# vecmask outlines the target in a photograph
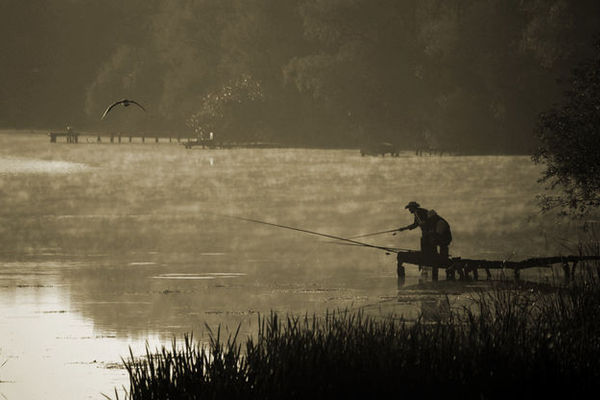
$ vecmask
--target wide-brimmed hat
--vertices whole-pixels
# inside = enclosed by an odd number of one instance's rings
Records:
[[[410,201],[405,207],[405,209],[418,208],[421,206],[416,202],[414,201]]]

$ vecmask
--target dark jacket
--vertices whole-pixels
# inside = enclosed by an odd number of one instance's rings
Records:
[[[414,216],[414,220],[413,224],[406,226],[405,229],[407,229],[411,230],[420,227],[423,233],[427,232],[428,229],[427,224],[427,220],[428,210],[423,208],[417,208],[415,211]]]
[[[446,220],[435,213],[429,216],[425,225],[426,225],[427,233],[430,234],[434,244],[439,245],[445,246],[449,245],[452,240],[452,236],[450,226]]]
[[[414,215],[414,222],[404,228],[411,230],[420,227],[422,232],[422,238],[431,242],[432,244],[445,246],[449,245],[452,240],[452,236],[449,223],[435,212],[429,213],[429,210],[422,208],[416,208]]]

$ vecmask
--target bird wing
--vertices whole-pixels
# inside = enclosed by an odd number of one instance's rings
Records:
[[[129,100],[129,102],[135,104],[140,107],[143,111],[146,111],[144,107],[140,104],[133,100]]]
[[[113,108],[117,105],[123,103],[123,100],[122,100],[114,103],[107,107],[107,108],[104,112],[101,118],[102,121],[111,110]]]

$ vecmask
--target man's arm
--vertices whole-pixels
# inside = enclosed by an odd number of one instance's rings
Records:
[[[412,230],[418,227],[419,226],[417,222],[416,221],[411,224],[404,227],[398,228],[399,233],[401,231],[408,230]]]

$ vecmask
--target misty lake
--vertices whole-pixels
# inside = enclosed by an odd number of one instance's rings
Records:
[[[449,250],[454,256],[517,260],[528,257],[567,254],[576,241],[573,227],[546,219],[538,213],[535,196],[543,190],[536,181],[541,171],[527,156],[470,156],[420,157],[407,153],[396,158],[361,157],[358,150],[276,149],[187,149],[164,139],[159,143],[95,144],[80,138],[80,144],[50,143],[47,135],[3,132],[0,141],[0,366],[0,399],[98,399],[129,383],[119,360],[130,352],[142,355],[146,343],[153,349],[191,331],[197,340],[206,340],[209,328],[232,332],[240,325],[242,337],[253,333],[259,313],[323,314],[328,310],[359,309],[378,314],[398,313],[410,318],[432,310],[446,294],[457,300],[485,282],[430,284],[414,266],[408,266],[405,285],[397,285],[395,258],[376,249],[336,244],[326,238],[219,216],[223,214],[256,219],[345,237],[403,226],[413,222],[404,205],[413,199],[436,211],[451,223],[454,240]],[[365,238],[368,243],[412,249],[419,248],[418,230]],[[522,273],[523,279],[550,280],[552,272],[533,269]]]

